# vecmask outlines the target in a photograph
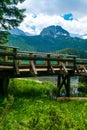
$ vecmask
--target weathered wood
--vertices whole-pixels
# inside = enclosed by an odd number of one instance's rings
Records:
[[[86,74],[87,72],[87,70],[85,66],[83,64],[83,69]]]
[[[65,87],[66,95],[68,98],[70,95],[70,76],[68,75],[60,75],[62,74],[58,75],[57,88],[58,86],[58,96],[60,96],[60,92],[63,86]]]
[[[13,59],[14,69],[14,73],[19,75],[20,74],[17,61],[16,59],[17,53],[17,48],[15,48],[13,49],[14,55]]]
[[[63,64],[65,63],[61,63],[61,65],[63,69],[65,72],[66,73],[68,73],[68,71],[65,65]]]
[[[2,77],[4,78],[0,78],[0,95],[3,96],[3,97],[8,95],[8,91],[9,79],[8,77]]]
[[[31,71],[33,71],[33,74],[36,75],[37,75],[37,73],[34,62],[32,60],[31,63]]]
[[[50,65],[50,69],[53,74],[55,73],[55,71],[52,65]]]
[[[66,97],[69,97],[70,95],[70,76],[68,74],[66,78],[66,83],[65,87],[66,91]]]

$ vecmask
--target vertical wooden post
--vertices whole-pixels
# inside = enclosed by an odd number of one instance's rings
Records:
[[[30,71],[34,76],[37,75],[37,71],[35,66],[36,64],[36,60],[34,59],[35,60],[30,60]],[[31,58],[32,56],[32,54],[34,53],[30,53]],[[36,56],[35,54],[34,56]]]
[[[4,78],[0,78],[0,95],[4,97],[8,95],[8,91],[9,79],[8,77],[2,77]]]
[[[14,73],[16,74],[20,74],[19,71],[17,62],[16,58],[17,54],[17,48],[13,48],[14,56],[13,60],[14,66]]]
[[[34,61],[34,65],[36,65],[36,55],[34,55],[34,59],[35,57]]]
[[[57,86],[58,90],[57,94],[58,98],[60,95],[61,83],[61,75],[58,75],[57,82]]]
[[[66,91],[66,96],[69,97],[70,97],[70,76],[68,75],[67,74],[66,81],[65,87]]]
[[[62,61],[59,60],[63,58],[63,57],[64,56],[60,55],[58,57],[58,65],[61,65]]]
[[[32,54],[34,53],[29,53],[29,56],[32,57]],[[30,60],[29,63],[31,66],[31,61],[33,60]]]
[[[47,69],[48,73],[50,70],[50,64],[49,57],[50,59],[50,54],[48,54],[46,55],[47,59],[46,61]]]
[[[76,57],[73,57],[73,65],[74,71],[75,73],[76,65]]]
[[[22,60],[18,59],[18,63],[16,64],[21,65],[21,61]],[[21,54],[18,55],[21,56]]]
[[[9,61],[8,60],[8,56],[5,56],[4,59],[5,62]]]
[[[60,86],[61,78],[60,74],[59,76],[58,74],[58,78],[57,87],[59,87]]]

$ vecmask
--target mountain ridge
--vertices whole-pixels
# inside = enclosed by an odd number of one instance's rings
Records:
[[[80,35],[78,34],[70,33],[66,30],[62,28],[63,27],[56,25],[58,26],[53,25],[46,27],[39,33],[41,34],[39,35],[43,35],[41,33],[43,33],[43,31],[44,31],[48,28],[55,27],[56,28],[60,28],[61,31],[62,29],[68,33],[71,37],[75,37],[83,39],[86,39],[87,37],[87,34]],[[19,28],[14,28],[10,30],[10,33],[14,35],[21,35],[32,36],[36,36],[38,35],[34,35],[28,32],[26,32],[23,30]],[[86,38],[83,37],[85,37],[86,35]],[[55,37],[56,37],[56,36],[55,35]]]
[[[18,35],[10,34],[9,36],[10,40],[8,44],[7,45],[15,46],[20,48],[21,50],[28,51],[32,51],[47,52],[52,52],[60,50],[67,48],[70,48],[80,50],[86,51],[87,49],[87,40],[86,40],[79,38],[75,37],[71,37],[69,32],[63,29],[62,27],[58,26],[50,26],[46,28],[45,27],[45,31],[44,28],[41,33],[39,34],[41,35],[32,36],[22,35]]]

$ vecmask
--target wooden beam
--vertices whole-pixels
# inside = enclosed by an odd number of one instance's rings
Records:
[[[55,73],[54,69],[52,65],[50,65],[51,72],[54,74]]]
[[[58,81],[57,85],[58,89],[58,96],[60,96],[60,92],[63,86],[65,87],[66,95],[68,98],[70,95],[70,76],[68,75],[58,75]]]
[[[14,73],[18,75],[20,74],[17,61],[16,59],[17,55],[17,48],[14,48],[13,52],[14,52],[13,62],[14,66]]]
[[[31,72],[32,70],[34,74],[37,75],[37,72],[35,66],[34,61],[31,61],[31,69],[32,67]]]
[[[85,66],[83,64],[83,69],[86,74],[87,72],[87,70]]]
[[[8,91],[9,79],[8,77],[2,77],[4,78],[0,78],[0,95],[4,97],[8,95]]]
[[[66,73],[68,73],[67,69],[63,62],[62,61],[61,65],[63,69],[65,72]]]
[[[66,82],[65,86],[66,92],[66,97],[70,97],[70,76],[68,74],[66,77]]]

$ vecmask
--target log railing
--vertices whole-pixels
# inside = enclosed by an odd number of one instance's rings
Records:
[[[19,51],[18,48],[14,47],[12,47],[0,46],[0,70],[9,69],[13,69],[14,71],[14,73],[19,74],[21,69],[21,71],[24,69],[29,69],[29,71],[34,70],[32,71],[36,74],[34,75],[38,74],[37,70],[40,69],[47,69],[47,73],[48,72],[55,74],[55,71],[67,73],[71,70],[73,71],[73,74],[78,74],[82,72],[83,74],[83,71],[86,75],[87,71],[87,60],[82,59],[78,59],[75,55],[71,55],[57,54],[50,53],[36,52]]]

